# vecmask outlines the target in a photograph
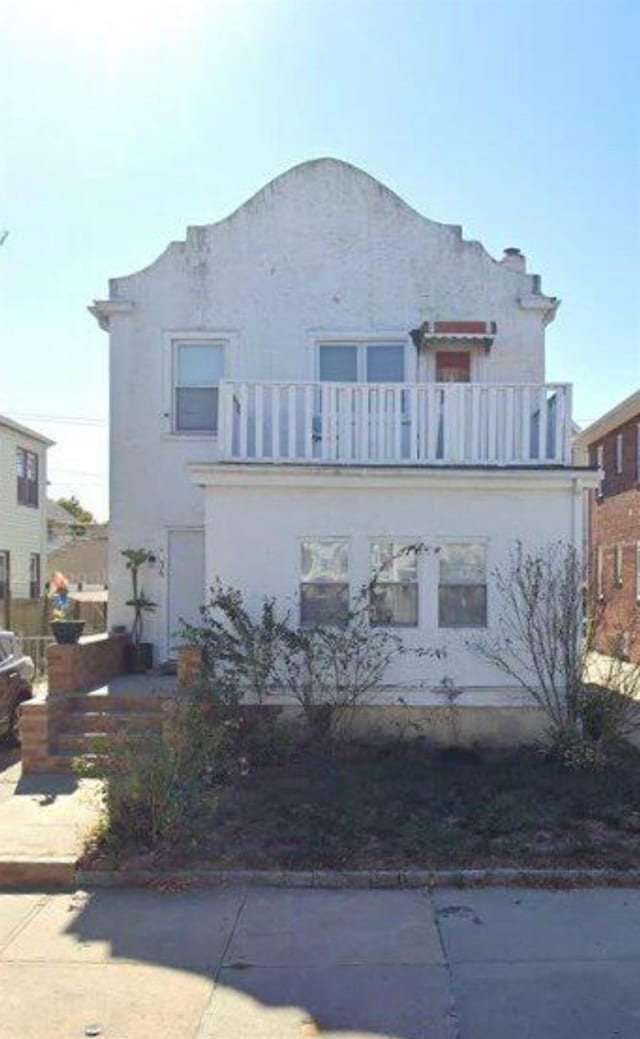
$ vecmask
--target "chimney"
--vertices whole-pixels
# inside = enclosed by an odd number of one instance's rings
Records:
[[[521,252],[519,248],[512,247],[504,248],[504,254],[501,263],[512,270],[524,273],[526,272],[526,258]]]

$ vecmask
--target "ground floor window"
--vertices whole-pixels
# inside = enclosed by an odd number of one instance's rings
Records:
[[[485,627],[487,622],[486,548],[484,544],[476,543],[453,543],[442,545],[439,552],[438,623],[439,628],[475,627]]]
[[[371,542],[370,551],[370,568],[372,581],[369,592],[369,603],[370,623],[374,626],[418,626],[418,576],[416,548],[408,543],[386,539],[377,539]]]
[[[40,585],[41,581],[40,572],[40,556],[37,552],[30,555],[29,570],[30,597],[32,600],[40,598]]]
[[[338,625],[347,623],[349,609],[349,545],[347,539],[337,538],[303,539],[301,547],[300,618],[303,625]]]
[[[8,551],[0,550],[0,600],[6,600],[10,593],[10,556]]]

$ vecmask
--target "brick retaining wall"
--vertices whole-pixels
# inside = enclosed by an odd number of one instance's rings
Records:
[[[53,644],[48,647],[47,656],[48,684],[49,696],[93,689],[99,687],[110,679],[125,672],[125,648],[128,642],[128,635],[104,634],[81,639],[78,643],[71,645]]]

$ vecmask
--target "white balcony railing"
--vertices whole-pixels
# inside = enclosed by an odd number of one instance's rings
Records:
[[[260,382],[224,380],[220,388],[220,460],[246,462],[384,465],[569,465],[571,461],[571,390],[568,384],[518,385],[437,383],[395,384]]]

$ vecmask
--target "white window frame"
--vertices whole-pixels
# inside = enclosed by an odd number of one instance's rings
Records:
[[[369,604],[369,622],[372,627],[417,629],[420,625],[421,607],[420,600],[421,582],[420,552],[417,547],[415,551],[416,563],[416,573],[415,580],[406,582],[392,581],[379,579],[379,584],[393,586],[400,585],[415,586],[416,604],[416,622],[409,622],[391,621],[387,623],[374,623],[371,619],[371,600]],[[420,539],[416,538],[397,537],[390,535],[381,535],[368,538],[368,548],[369,581],[375,576],[372,570],[372,563],[371,559],[374,544],[381,542],[391,542],[393,555],[398,556],[397,550],[419,545]]]
[[[616,434],[615,447],[615,471],[617,475],[622,474],[623,470],[623,434],[621,433]]]
[[[366,383],[366,349],[370,346],[402,346],[404,351],[404,383],[415,383],[417,374],[416,352],[406,332],[395,329],[383,331],[356,333],[352,332],[324,332],[316,331],[309,333],[309,347],[310,353],[309,370],[310,378],[315,382],[320,382],[320,348],[324,346],[349,346],[358,348],[357,363],[357,383]]]
[[[614,549],[614,576],[615,586],[618,588],[622,588],[623,584],[623,566],[624,564],[623,545],[616,545]]]
[[[320,626],[319,622],[303,621],[302,614],[303,606],[302,585],[324,584],[332,582],[317,582],[303,581],[302,570],[302,552],[303,546],[306,542],[321,541],[328,541],[339,542],[347,546],[347,574],[345,582],[334,582],[347,584],[347,596],[348,608],[351,607],[352,546],[351,537],[338,534],[313,534],[299,537],[297,547],[298,556],[297,565],[298,579],[299,621],[300,627],[309,627]],[[333,625],[325,625],[329,628]]]
[[[640,604],[640,541],[637,541],[635,546],[636,564],[636,601]]]
[[[604,553],[602,545],[598,545],[596,548],[596,595],[599,601],[604,598]]]
[[[237,342],[239,334],[236,330],[215,329],[204,331],[183,330],[175,329],[164,333],[164,353],[162,403],[163,436],[183,440],[194,440],[209,441],[218,439],[221,431],[180,431],[176,429],[175,398],[175,377],[177,369],[177,351],[180,344],[224,347],[224,378],[234,378],[237,353]],[[218,415],[220,427],[221,408]]]
[[[487,537],[451,537],[438,539],[436,543],[441,546],[452,547],[457,545],[472,546],[480,545],[484,548],[485,560],[485,584],[486,594],[485,625],[460,625],[440,626],[439,592],[440,588],[440,563],[439,552],[436,556],[436,599],[435,603],[436,613],[436,627],[442,631],[470,631],[487,630],[490,626],[490,582],[489,541]]]

